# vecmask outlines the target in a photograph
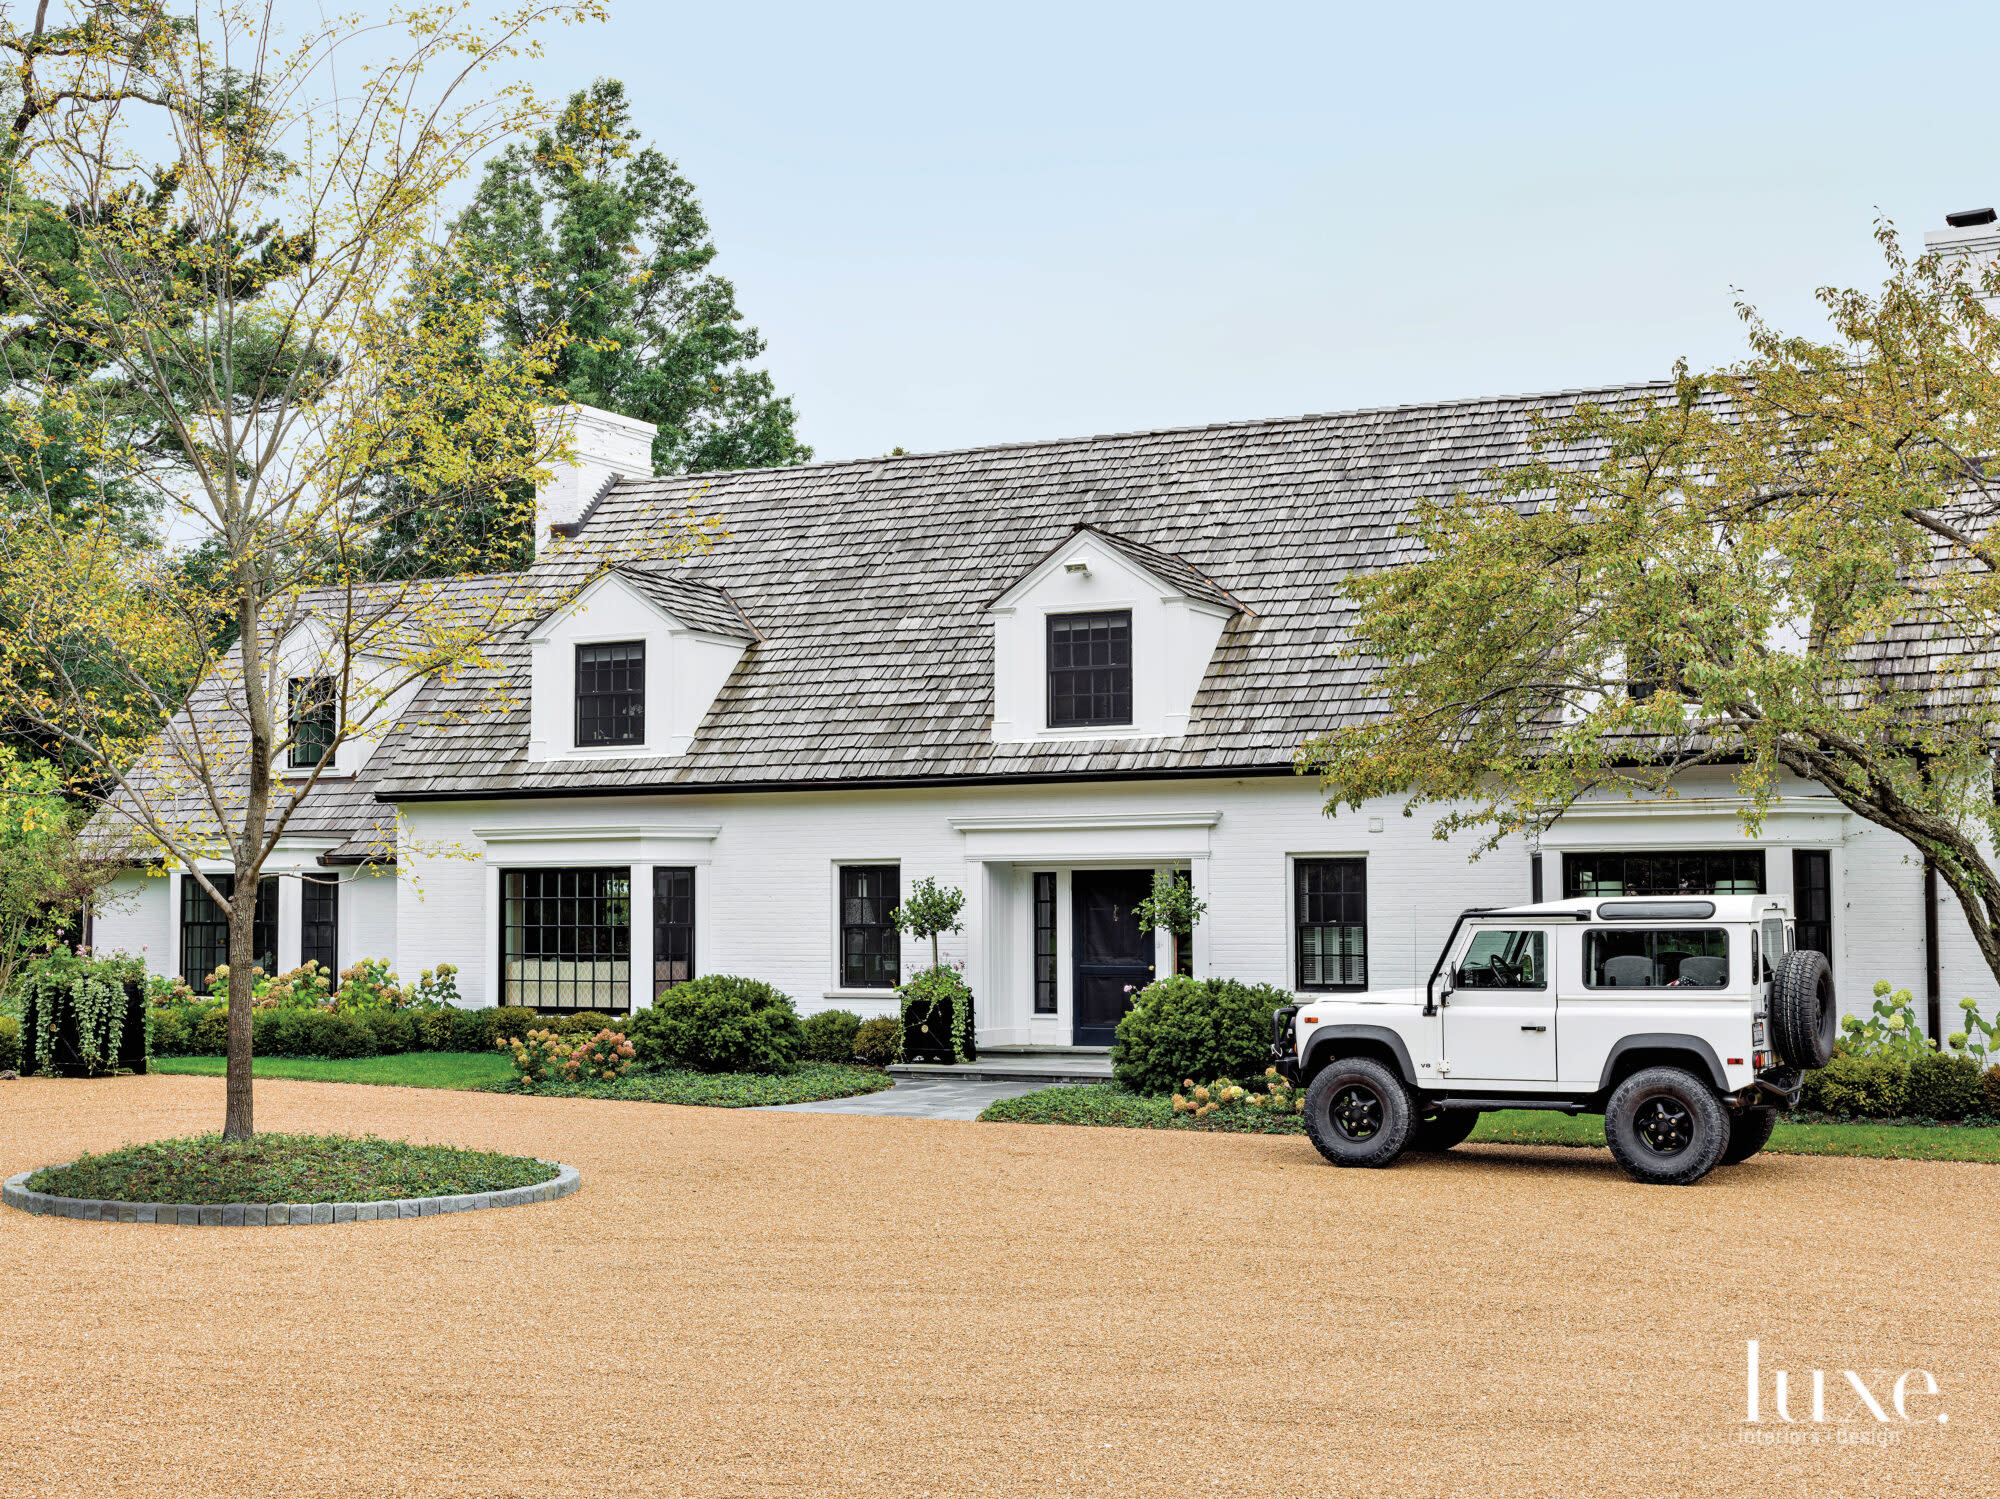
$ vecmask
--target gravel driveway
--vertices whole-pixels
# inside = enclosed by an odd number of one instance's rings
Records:
[[[257,1088],[265,1128],[366,1131],[538,1154],[580,1166],[583,1191],[558,1204],[427,1220],[282,1230],[146,1228],[0,1215],[11,1303],[0,1359],[0,1494],[819,1495],[1346,1495],[1991,1494],[1996,1466],[2000,1167],[1763,1157],[1688,1191],[1634,1186],[1600,1152],[1484,1146],[1378,1173],[1328,1169],[1302,1140],[1001,1125],[782,1111],[736,1111],[269,1081]],[[153,1077],[106,1082],[0,1082],[0,1173],[220,1120],[220,1079]],[[1840,1370],[1854,1368],[1882,1401],[1904,1367],[1930,1369],[1944,1393],[1909,1400],[1913,1420],[1783,1428],[1744,1426],[1745,1338],[1791,1375],[1795,1414],[1815,1366],[1827,1370],[1829,1418],[1857,1408]],[[1776,1429],[1800,1445],[1748,1446],[1742,1435]]]

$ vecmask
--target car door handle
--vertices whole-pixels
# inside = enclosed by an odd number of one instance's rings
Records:
[[[1524,1032],[1544,1032],[1548,1029],[1546,1025],[1523,1025],[1519,1028]]]

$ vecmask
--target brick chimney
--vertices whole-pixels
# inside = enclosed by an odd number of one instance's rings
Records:
[[[536,490],[536,538],[538,551],[549,535],[572,536],[597,502],[618,478],[648,478],[652,476],[651,451],[657,425],[585,405],[576,404],[548,411],[537,422],[545,427],[559,423],[567,425],[572,458],[554,465],[549,480]]]

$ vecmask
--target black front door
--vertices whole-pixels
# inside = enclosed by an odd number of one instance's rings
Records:
[[[1154,979],[1154,937],[1135,917],[1135,908],[1150,895],[1153,875],[1151,870],[1076,870],[1072,876],[1074,983],[1075,1005],[1074,1044],[1108,1047],[1115,1041],[1115,1027],[1129,1007],[1133,996]]]

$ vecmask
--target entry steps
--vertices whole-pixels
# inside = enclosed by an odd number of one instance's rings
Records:
[[[978,1059],[961,1064],[897,1063],[886,1068],[891,1076],[907,1080],[1072,1083],[1108,1082],[1112,1076],[1110,1048],[1090,1047],[1046,1048],[1026,1047],[981,1048]]]

